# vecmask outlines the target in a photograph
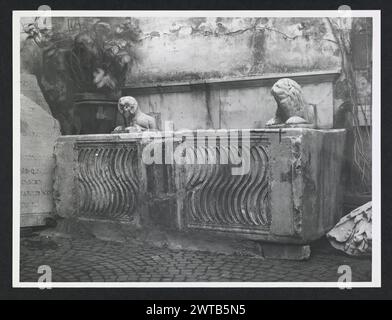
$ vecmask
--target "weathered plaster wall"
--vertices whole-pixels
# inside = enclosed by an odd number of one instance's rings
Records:
[[[322,19],[303,18],[231,18],[210,17],[206,18],[142,18],[137,20],[141,31],[140,42],[136,49],[138,58],[137,62],[128,74],[127,85],[138,85],[145,83],[171,81],[182,81],[200,79],[216,79],[284,72],[295,72],[334,69],[340,66],[339,53],[335,44],[327,40],[333,38]]]
[[[279,78],[291,73],[310,72],[322,70],[338,70],[340,66],[340,57],[336,44],[330,41],[333,37],[323,19],[301,18],[231,18],[209,17],[207,18],[138,18],[138,25],[141,31],[140,41],[135,49],[137,61],[127,75],[125,94],[135,95],[144,111],[152,113],[160,113],[162,122],[169,120],[173,121],[176,129],[235,128],[262,128],[275,112],[276,104],[270,93],[271,82],[263,86],[217,88],[216,86],[193,88],[185,91],[174,87],[170,93],[161,89],[158,93],[146,90],[142,94],[130,89],[145,86],[161,87],[171,83],[179,84],[209,81],[221,81],[273,74]],[[321,128],[332,128],[334,103],[333,94],[333,82],[322,83],[317,82],[304,85],[304,94],[309,102],[318,105]]]
[[[330,41],[333,37],[324,20],[319,18],[211,17],[176,18],[172,17],[147,18],[117,17],[109,18],[87,17],[83,18],[57,17],[45,20],[45,24],[38,24],[43,28],[49,28],[59,35],[75,35],[98,21],[115,27],[129,20],[138,39],[132,44],[133,55],[136,61],[128,72],[127,85],[138,85],[145,83],[168,81],[183,81],[199,79],[218,79],[228,77],[238,77],[271,73],[282,73],[334,69],[340,66],[339,52],[336,44]],[[21,36],[22,70],[35,73],[40,63],[40,51],[30,40],[26,41],[27,35],[23,30]],[[21,22],[25,31],[34,19],[24,18]]]

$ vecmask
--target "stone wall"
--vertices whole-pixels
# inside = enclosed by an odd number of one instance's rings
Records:
[[[140,42],[136,49],[138,60],[128,74],[126,86],[130,86],[158,82],[218,79],[275,73],[287,73],[337,69],[340,65],[340,60],[338,48],[335,44],[327,40],[333,38],[324,19],[308,18],[224,18],[220,17],[194,18],[169,18],[163,17],[158,19],[154,18],[138,18],[138,24],[142,33]]]

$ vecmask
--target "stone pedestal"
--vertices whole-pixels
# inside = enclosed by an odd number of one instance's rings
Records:
[[[74,105],[76,112],[80,119],[81,123],[81,134],[91,134],[110,133],[116,126],[118,96],[102,94],[96,93],[86,92],[77,94],[74,97]]]

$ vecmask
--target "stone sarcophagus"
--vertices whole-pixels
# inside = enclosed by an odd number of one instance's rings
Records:
[[[55,149],[56,169],[54,188],[56,213],[61,216],[82,219],[135,224],[139,227],[150,227],[194,233],[204,233],[276,243],[297,244],[306,244],[321,237],[334,226],[341,216],[341,175],[345,136],[345,130],[320,130],[301,128],[281,128],[275,129],[232,130],[210,130],[138,133],[103,135],[63,136],[58,139]]]

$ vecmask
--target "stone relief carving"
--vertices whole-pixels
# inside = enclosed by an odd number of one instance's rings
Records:
[[[196,165],[188,166],[186,170],[186,211],[187,227],[193,229],[202,229],[232,232],[242,232],[255,234],[268,232],[271,221],[269,209],[269,168],[268,151],[266,145],[258,143],[248,147],[244,146],[240,147],[230,146],[223,147],[211,146],[201,149],[197,147],[192,148],[195,157],[199,155],[217,154],[218,159],[223,151],[228,157],[230,153],[243,153],[242,148],[246,148],[251,162],[250,171],[247,175],[234,176],[230,174],[231,164]]]
[[[271,93],[277,103],[277,108],[275,117],[269,120],[266,124],[267,127],[282,126],[303,126],[308,127],[314,125],[314,115],[313,106],[307,103],[305,99],[300,85],[294,80],[287,78],[283,78],[276,82],[271,89]]]
[[[123,220],[128,221],[133,219],[137,208],[140,196],[140,182],[138,177],[137,154],[137,148],[136,143],[121,144],[115,142],[101,143],[80,142],[77,144],[79,169],[78,172],[78,197],[79,201],[78,210],[80,216],[91,217],[101,219]]]
[[[125,125],[116,127],[113,131],[113,133],[135,132],[149,130],[157,130],[156,122],[154,118],[142,112],[139,107],[136,99],[130,96],[124,96],[119,99],[118,106],[119,113],[123,116],[124,124]]]

